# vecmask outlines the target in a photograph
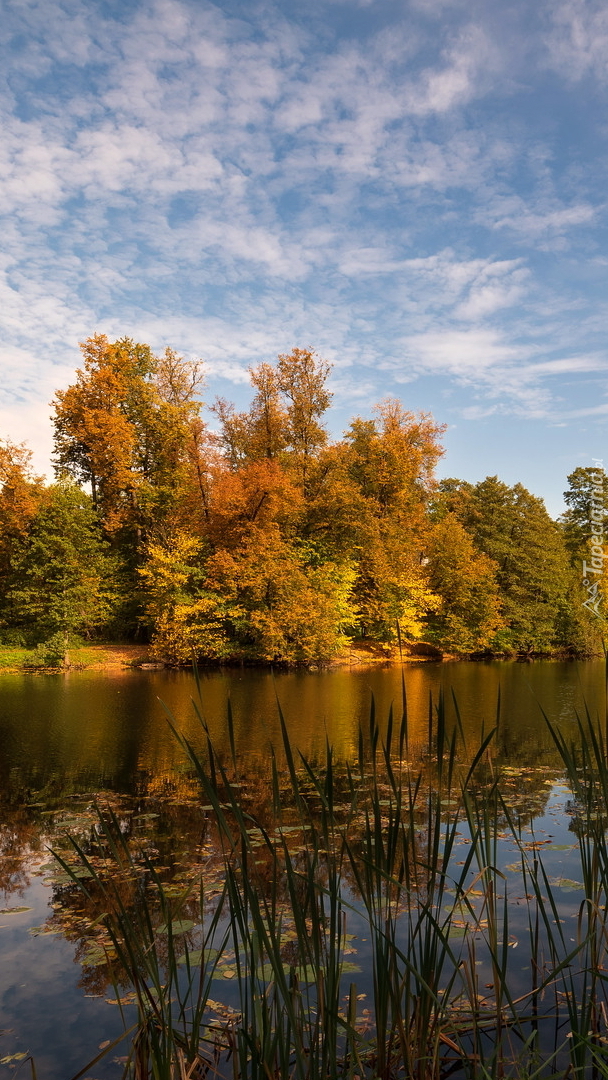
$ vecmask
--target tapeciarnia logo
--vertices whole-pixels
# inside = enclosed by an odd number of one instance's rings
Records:
[[[604,486],[603,459],[592,459],[595,470],[590,505],[590,558],[588,563],[585,558],[582,563],[583,584],[588,594],[581,605],[602,621],[605,617],[600,608],[602,601],[602,594],[600,588],[601,579],[603,574],[605,553],[604,552]]]

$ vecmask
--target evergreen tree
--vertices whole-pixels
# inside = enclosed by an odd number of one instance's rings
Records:
[[[60,633],[67,649],[70,638],[79,634],[90,636],[108,623],[116,602],[115,561],[109,556],[109,546],[102,538],[100,525],[90,497],[74,484],[63,482],[46,487],[26,534],[14,548],[11,559],[11,572],[6,597],[7,612],[13,626],[18,628],[33,642],[42,642]]]
[[[496,566],[496,578],[499,586],[504,627],[497,632],[492,644],[498,651],[545,652],[561,644],[559,629],[564,608],[568,603],[569,584],[568,561],[563,536],[559,526],[548,514],[542,500],[534,496],[519,483],[510,488],[493,475],[475,486],[451,480],[441,484],[447,502],[472,538],[477,549],[490,558]]]
[[[605,541],[608,541],[608,477],[603,468],[579,467],[567,476],[569,487],[564,493],[564,499],[568,508],[561,518],[567,547],[574,564],[580,564],[585,556],[589,554],[589,548],[592,538],[593,525],[599,524],[606,533]]]
[[[603,468],[576,468],[568,477],[569,488],[563,493],[567,509],[560,519],[572,568],[570,594],[571,602],[564,612],[562,634],[576,652],[584,654],[600,654],[603,650],[606,620],[608,616],[608,563],[602,558],[608,544],[608,478]]]

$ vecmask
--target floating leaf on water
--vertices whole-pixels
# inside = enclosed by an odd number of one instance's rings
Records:
[[[0,915],[5,915],[21,913],[32,910],[32,908],[28,906],[14,906],[16,907],[0,908]]]
[[[114,957],[114,951],[111,949],[106,950],[101,947],[96,945],[92,945],[81,959],[82,965],[94,967],[103,965],[110,959]]]
[[[185,964],[189,961],[192,966],[200,966],[202,959],[206,962],[212,962],[218,959],[220,952],[216,949],[209,949],[205,950],[197,949],[185,954],[178,958],[177,963],[180,964]]]
[[[173,935],[177,935],[186,933],[193,929],[195,925],[194,921],[185,919],[178,919],[173,921],[169,924],[163,924],[157,928],[157,933],[162,934],[168,934],[170,930]]]
[[[163,892],[166,897],[174,898],[183,895],[187,891],[185,885],[177,884],[163,884]]]
[[[73,884],[75,879],[82,880],[93,877],[92,873],[83,868],[74,871],[72,875],[62,871],[43,879],[43,884],[48,886]]]
[[[130,991],[119,998],[111,998],[105,999],[107,1004],[118,1005],[129,1005],[136,1004],[138,1000],[137,992],[133,991]]]

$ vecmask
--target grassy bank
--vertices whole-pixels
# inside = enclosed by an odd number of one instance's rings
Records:
[[[135,667],[157,659],[150,655],[150,646],[145,644],[109,643],[90,643],[69,648],[70,668],[75,669],[85,669],[97,670]],[[327,666],[334,667],[353,667],[367,665],[373,666],[404,661],[417,661],[437,659],[438,654],[400,652],[396,646],[367,641],[351,643],[346,651]],[[55,665],[43,663],[36,649],[4,645],[0,645],[0,674],[39,670],[60,670]]]
[[[474,661],[481,660],[531,661],[543,659],[569,660],[574,658],[571,654],[557,653],[532,656],[519,656],[515,654],[491,654],[469,657],[442,653],[438,648],[425,642],[408,643],[401,646],[369,640],[351,641],[343,652],[326,663],[303,665],[311,670],[321,667],[329,669],[383,666],[393,664],[431,662],[469,659]],[[146,663],[155,663],[162,667],[163,663],[148,644],[108,643],[89,643],[69,648],[69,667],[74,670],[85,669],[97,670],[138,667]],[[36,649],[4,645],[0,645],[0,674],[42,670],[63,670],[60,661],[45,663]],[[238,667],[243,662],[237,658],[220,662],[211,660],[211,666]],[[267,662],[257,664],[251,660],[247,666],[273,666]]]
[[[148,659],[148,646],[115,643],[78,645],[69,649],[70,663],[74,668],[104,669],[136,666]],[[0,673],[16,673],[36,669],[37,657],[35,649],[4,645],[0,645]]]

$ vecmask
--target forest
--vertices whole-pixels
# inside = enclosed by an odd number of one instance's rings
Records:
[[[428,413],[412,414],[394,397],[377,403],[371,420],[355,417],[341,439],[332,442],[327,429],[330,366],[309,349],[298,349],[250,369],[253,399],[245,412],[220,398],[203,415],[201,363],[185,360],[169,348],[158,357],[147,345],[95,335],[82,345],[83,363],[69,388],[57,392],[52,404],[55,482],[49,484],[33,473],[28,448],[6,441],[0,443],[0,642],[47,650],[79,640],[149,641],[151,656],[171,665],[201,662],[325,663],[360,639],[383,644],[429,642],[448,655],[591,655],[601,651],[603,620],[583,605],[582,563],[590,548],[592,498],[600,477],[607,506],[608,481],[602,470],[578,467],[567,477],[566,512],[555,522],[540,499],[518,484],[510,487],[492,475],[478,483],[435,477],[444,429]]]

